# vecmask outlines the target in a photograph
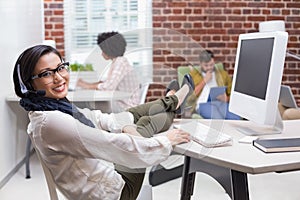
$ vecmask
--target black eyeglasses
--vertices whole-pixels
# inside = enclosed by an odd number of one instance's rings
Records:
[[[39,74],[35,75],[34,75],[30,78],[33,80],[39,78],[44,78],[42,79],[52,81],[55,73],[57,72],[59,75],[64,76],[68,74],[69,72],[69,62],[65,62],[63,63],[59,64],[57,68],[51,70],[47,70]]]

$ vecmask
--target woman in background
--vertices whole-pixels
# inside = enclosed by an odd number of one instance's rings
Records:
[[[125,99],[117,102],[120,112],[128,108],[138,105],[140,101],[140,89],[139,80],[137,79],[138,75],[137,75],[127,59],[124,55],[126,48],[127,43],[123,35],[117,32],[106,32],[98,35],[97,42],[102,51],[103,58],[107,60],[111,60],[111,64],[108,72],[106,80],[93,83],[90,83],[81,79],[78,79],[77,86],[84,89],[95,89],[99,90],[120,91],[128,92],[132,95],[129,99]]]

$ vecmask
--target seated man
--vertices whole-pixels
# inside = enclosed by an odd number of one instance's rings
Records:
[[[192,106],[192,112],[200,114],[203,118],[210,119],[234,119],[238,120],[240,117],[228,111],[228,106],[229,98],[231,90],[232,82],[231,78],[225,70],[216,68],[215,65],[214,56],[211,51],[207,50],[200,53],[200,67],[198,68],[190,65],[190,74],[194,82],[195,86],[194,94],[191,95],[188,100],[188,105]],[[216,100],[210,100],[209,95],[211,87],[216,87],[218,86],[226,86],[226,92],[223,94],[218,96]]]

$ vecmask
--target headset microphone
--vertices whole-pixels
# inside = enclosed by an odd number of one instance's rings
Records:
[[[32,95],[41,96],[45,96],[46,92],[45,90],[28,90],[24,83],[23,83],[20,72],[20,66],[18,63],[17,70],[18,76],[21,92],[26,96]]]

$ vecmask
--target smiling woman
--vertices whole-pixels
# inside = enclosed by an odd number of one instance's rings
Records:
[[[29,114],[30,123],[27,130],[34,146],[39,153],[39,157],[53,180],[56,187],[69,199],[110,199],[133,200],[138,196],[144,177],[146,167],[160,163],[168,157],[172,150],[172,146],[189,141],[189,135],[181,130],[169,129],[176,112],[193,89],[187,83],[173,95],[131,108],[124,112],[107,114],[98,110],[80,109],[70,103],[66,97],[68,93],[69,75],[68,65],[63,61],[61,56],[57,50],[50,46],[38,45],[29,48],[20,55],[15,65],[13,76],[16,94],[21,97],[20,104]],[[152,136],[161,132],[167,132],[163,135]],[[116,164],[115,168],[112,163]]]
[[[44,55],[39,59],[33,72],[33,74],[37,74],[32,76],[32,86],[37,90],[43,90],[46,92],[45,97],[57,99],[60,99],[66,97],[68,90],[69,76],[68,63],[62,63],[61,59],[60,58],[57,54],[51,52],[49,53]]]
[[[15,78],[19,78],[23,77],[24,80],[20,79],[22,84],[15,84],[15,88],[16,94],[20,97],[25,97],[30,94],[30,91],[44,91],[46,97],[51,98],[58,99],[66,97],[68,90],[69,77],[68,68],[68,63],[64,63],[61,56],[57,50],[49,46],[43,45],[39,45],[32,48],[30,48],[24,51],[20,56],[16,64],[17,68],[15,68],[14,73]],[[34,55],[38,56],[34,58],[30,57]],[[22,66],[28,66],[26,68]],[[30,62],[27,61],[30,60]]]

